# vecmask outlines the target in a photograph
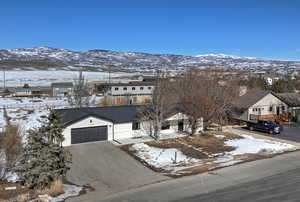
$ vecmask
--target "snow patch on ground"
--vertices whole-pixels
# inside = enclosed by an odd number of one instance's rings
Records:
[[[25,98],[0,98],[0,108],[11,108],[9,109],[18,108],[24,108],[28,109],[31,108],[50,107],[59,107],[68,105],[68,101],[67,98],[53,98],[49,97],[43,98],[29,98],[23,97]]]
[[[27,131],[30,129],[34,129],[40,127],[42,123],[40,122],[44,119],[41,117],[46,117],[49,113],[49,108],[56,108],[54,109],[69,107],[69,104],[67,98],[54,98],[50,97],[40,98],[29,98],[23,97],[25,98],[0,98],[0,132],[4,129],[7,123],[4,117],[4,112],[3,108],[6,108],[7,114],[10,119],[10,123],[15,125],[19,125],[22,131]],[[94,106],[100,102],[102,97],[94,95],[90,98],[91,106]]]
[[[7,172],[5,175],[4,179],[8,181],[9,182],[15,183],[16,182],[20,179],[19,178],[17,174],[13,172]]]
[[[174,167],[179,166],[184,164],[185,165],[189,165],[197,163],[202,161],[200,159],[192,158],[185,155],[179,150],[175,148],[165,149],[158,148],[154,147],[151,147],[143,143],[137,143],[139,144],[135,144],[131,147],[136,151],[136,156],[137,156],[147,162],[148,164],[153,166],[157,168],[162,168],[166,170],[171,171],[175,169]],[[176,171],[181,170],[177,167]],[[183,166],[182,169],[186,168],[187,167]],[[175,156],[177,152],[177,156],[175,158]]]
[[[67,198],[75,196],[77,196],[81,193],[79,192],[82,191],[83,187],[78,186],[74,185],[66,185],[65,183],[64,188],[65,193],[62,194],[56,197],[52,198],[51,202],[58,202],[63,201]]]
[[[23,86],[24,84],[28,84],[31,86],[50,86],[52,82],[59,82],[72,81],[76,78],[78,78],[78,71],[6,71],[5,74],[6,85],[9,86]],[[88,82],[103,80],[108,80],[109,76],[109,72],[83,72],[83,74]],[[135,75],[132,73],[115,72],[110,74],[111,78],[125,76],[130,76]],[[0,82],[3,83],[3,74],[1,74],[0,77]]]
[[[6,122],[4,118],[4,110],[2,109],[0,109],[0,132],[4,132],[3,131],[4,126],[5,128]]]
[[[84,188],[79,186],[74,185],[70,185],[64,184],[64,193],[56,197],[52,197],[48,195],[40,195],[39,198],[28,201],[29,202],[50,201],[48,202],[57,202],[66,201],[64,200],[70,197],[78,196],[82,190]]]
[[[29,114],[26,110],[24,111],[21,110],[17,113],[12,113],[11,110],[8,110],[8,116],[11,117],[11,123],[15,125],[19,125],[23,135],[25,135],[26,132],[31,129],[35,129],[40,128],[44,120],[44,117],[47,117],[49,113],[49,110],[46,108],[43,109],[39,109],[33,110],[32,114],[30,111]]]
[[[256,154],[272,155],[289,151],[293,151],[297,149],[297,147],[293,145],[285,143],[263,139],[259,139],[248,135],[240,135],[244,138],[240,139],[236,139],[225,141],[224,144],[235,148],[233,151],[221,153],[216,153],[209,155],[209,158],[203,159],[192,158],[184,154],[176,148],[171,148],[165,149],[153,147],[143,143],[137,143],[132,145],[131,148],[136,156],[144,161],[151,166],[156,168],[160,168],[172,174],[177,174],[184,173],[185,169],[201,165],[214,165],[208,169],[230,166],[244,161],[246,161],[242,159],[238,159],[239,155]],[[226,135],[218,135],[217,138],[223,139]],[[175,163],[175,153],[177,153],[177,159]]]
[[[240,135],[244,138],[243,139],[239,139],[229,140],[225,142],[225,145],[234,147],[237,148],[233,151],[227,153],[233,155],[249,154],[253,154],[262,152],[271,154],[282,153],[286,151],[292,151],[298,149],[295,146],[290,144],[274,141],[263,139],[254,138],[254,137],[247,135]]]
[[[224,139],[226,137],[223,135],[214,135],[216,138],[220,139]]]
[[[218,167],[224,167],[233,165],[238,163],[242,161],[240,160],[234,160],[234,156],[228,155],[222,155],[224,156],[216,157],[218,158],[214,161],[212,162],[218,165],[216,166]]]

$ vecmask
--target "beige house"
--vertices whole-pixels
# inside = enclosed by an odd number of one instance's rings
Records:
[[[289,107],[288,111],[290,112],[295,122],[300,122],[300,94],[298,93],[281,93],[276,95],[286,103]]]
[[[269,119],[274,119],[274,117],[282,114],[289,111],[289,107],[287,103],[282,100],[279,96],[274,93],[270,91],[255,90],[249,92],[244,95],[239,97],[234,103],[235,109],[236,114],[238,114],[238,118],[244,120]]]

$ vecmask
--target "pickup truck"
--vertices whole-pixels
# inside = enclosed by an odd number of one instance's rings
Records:
[[[247,125],[248,127],[251,131],[255,130],[269,133],[270,134],[280,134],[281,130],[282,132],[282,127],[274,122],[269,120],[260,120],[256,121],[247,121]]]

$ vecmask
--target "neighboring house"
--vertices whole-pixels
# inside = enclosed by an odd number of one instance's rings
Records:
[[[73,91],[73,83],[71,82],[56,82],[58,83],[53,83],[51,84],[52,94],[53,97],[61,97],[65,96],[72,95]]]
[[[142,136],[146,136],[150,134],[147,127],[148,123],[140,121],[138,117],[143,106],[141,105],[128,105],[124,106],[96,107],[62,109],[56,110],[62,117],[62,122],[64,126],[63,134],[65,138],[62,146],[69,146],[73,144],[110,140],[116,140],[126,138],[130,138]],[[183,132],[188,130],[188,120],[186,116],[179,111],[173,110],[165,119],[165,121],[163,125],[161,134],[178,132],[182,131]]]
[[[276,95],[285,102],[288,106],[289,107],[288,111],[289,111],[296,122],[300,122],[300,94],[298,93],[281,93]]]
[[[138,95],[152,95],[152,92],[154,88],[155,87],[153,83],[139,82],[131,82],[133,83],[123,84],[112,84],[110,87],[110,92],[107,92],[113,96],[117,96]]]
[[[236,117],[243,120],[268,119],[272,120],[276,115],[280,115],[286,112],[288,112],[288,104],[283,101],[279,96],[274,93],[270,91],[254,90],[252,90],[241,96],[236,99],[234,103],[234,114],[238,116]]]
[[[102,93],[109,98],[112,103],[115,104],[143,104],[148,102],[151,98],[152,93],[155,87],[154,83],[150,82],[131,82],[129,83],[121,83],[105,84],[98,86],[98,89],[101,89]]]
[[[273,79],[270,77],[265,77],[265,80],[266,84],[270,86],[273,85]]]
[[[10,93],[11,92],[13,96],[18,97],[34,97],[45,96],[49,96],[51,92],[51,89],[46,87],[25,87],[26,88],[22,87],[18,88],[14,88],[10,89]]]

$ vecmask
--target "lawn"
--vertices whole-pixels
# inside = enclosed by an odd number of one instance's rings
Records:
[[[264,139],[260,139],[247,135],[240,135],[224,132],[210,132],[196,136],[188,136],[170,139],[140,143],[122,146],[122,149],[126,151],[155,171],[164,173],[166,175],[174,177],[199,173],[248,161],[271,157],[277,154],[295,150],[298,148],[293,145]]]

